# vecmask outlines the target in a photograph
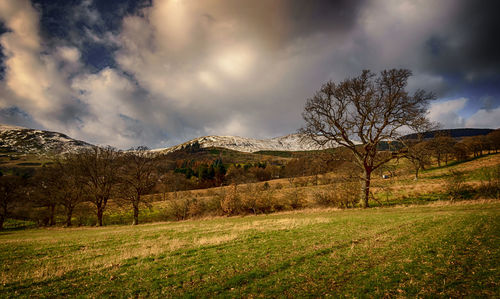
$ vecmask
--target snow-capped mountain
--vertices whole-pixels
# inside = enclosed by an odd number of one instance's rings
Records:
[[[77,151],[80,149],[94,147],[91,144],[78,140],[73,139],[64,134],[56,132],[38,130],[15,126],[5,125],[0,124],[0,151],[5,152],[30,153],[35,154],[60,154],[73,151]]]
[[[335,147],[332,145],[321,147],[311,139],[305,138],[300,134],[291,134],[285,136],[268,139],[258,139],[230,136],[207,136],[193,139],[182,144],[168,148],[156,149],[152,151],[156,152],[167,153],[173,152],[194,144],[199,144],[200,148],[209,148],[213,147],[224,148],[242,152],[275,151],[302,151],[317,150],[331,147]]]

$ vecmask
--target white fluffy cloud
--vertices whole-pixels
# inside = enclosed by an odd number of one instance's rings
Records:
[[[470,117],[469,117],[465,123],[467,127],[480,128],[491,128],[495,129],[500,128],[500,107],[493,109],[480,109]]]
[[[141,114],[141,109],[137,107],[137,86],[119,71],[106,68],[95,74],[90,74],[81,61],[81,54],[78,48],[65,45],[48,48],[43,45],[39,32],[39,14],[28,0],[11,1],[0,0],[0,19],[10,31],[0,36],[0,44],[6,57],[5,61],[6,71],[4,80],[0,82],[0,108],[6,109],[16,107],[27,113],[43,128],[67,133],[74,137],[101,144],[109,144],[124,148],[144,143],[144,138],[151,138],[155,129],[148,128],[142,129],[141,119],[148,119],[149,115]],[[90,2],[85,0],[82,5],[87,7]],[[97,17],[94,11],[93,18]]]
[[[77,63],[78,58],[69,48],[61,50],[60,55],[52,55],[44,53],[39,34],[39,17],[38,13],[27,0],[19,1],[0,0],[0,18],[11,31],[0,36],[0,44],[6,57],[5,62],[6,72],[5,79],[2,83],[10,92],[11,99],[7,94],[0,95],[0,102],[4,108],[15,100],[16,106],[28,112],[43,125],[47,127],[61,128],[60,124],[53,118],[60,113],[65,106],[65,100],[72,97],[72,91],[68,88],[64,73],[60,70],[59,66],[66,63],[73,64]],[[73,61],[67,61],[68,57]]]
[[[459,128],[464,127],[465,123],[465,119],[460,116],[460,112],[464,109],[467,103],[468,99],[464,98],[459,98],[457,99],[451,100],[432,103],[430,107],[428,116],[432,121],[437,122],[441,124],[443,128]]]

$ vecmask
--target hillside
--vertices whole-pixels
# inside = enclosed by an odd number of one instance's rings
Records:
[[[429,139],[435,136],[443,135],[458,139],[466,137],[481,136],[486,135],[494,131],[493,129],[475,128],[460,128],[456,129],[444,129],[431,131],[424,133],[423,139]],[[402,137],[404,139],[416,139],[418,135],[414,134],[410,134]]]
[[[77,149],[88,148],[94,146],[89,143],[71,138],[64,134],[56,132],[31,129],[22,127],[5,125],[0,125],[0,152],[7,153],[34,154],[59,154],[79,150]]]
[[[163,153],[168,153],[177,151],[187,147],[214,148],[224,148],[242,152],[246,152],[250,153],[262,151],[307,151],[335,147],[333,144],[323,147],[318,146],[313,140],[306,138],[302,135],[298,134],[292,134],[284,136],[268,139],[258,139],[233,136],[206,136],[193,139],[182,144],[167,148],[157,149],[152,151]]]
[[[321,150],[331,148],[335,148],[336,144],[330,143],[325,146],[321,147],[311,139],[299,134],[290,134],[285,136],[268,139],[258,139],[233,136],[206,136],[193,139],[181,144],[167,148],[154,149],[153,152],[164,153],[170,153],[189,148],[224,148],[236,151],[250,153],[263,152],[261,153],[272,152],[295,152]],[[495,130],[491,129],[461,128],[460,129],[437,130],[424,133],[424,138],[428,139],[433,137],[438,134],[447,134],[452,137],[457,139],[465,137],[478,136],[486,135]],[[416,138],[416,134],[409,134],[401,138],[406,139]]]
[[[151,152],[164,154],[168,154],[187,149],[187,152],[195,152],[199,149],[211,149],[215,148],[224,149],[245,153],[258,153],[275,155],[290,156],[287,152],[304,152],[327,149],[337,147],[333,142],[321,147],[311,139],[299,134],[289,134],[289,135],[267,139],[260,139],[232,136],[206,136],[193,139],[178,145],[167,148],[152,149]],[[62,133],[32,129],[21,127],[0,124],[0,152],[6,153],[29,154],[59,154],[93,146],[87,142],[74,139]],[[462,129],[438,130],[425,133],[425,138],[431,138],[438,133],[446,133],[455,138],[459,138],[472,136],[485,135],[493,131],[492,129],[481,129],[466,128]],[[416,134],[409,134],[402,138],[414,138]]]

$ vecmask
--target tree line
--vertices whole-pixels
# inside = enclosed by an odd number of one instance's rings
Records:
[[[434,159],[438,166],[447,165],[451,160],[459,162],[466,160],[470,157],[476,158],[485,154],[489,154],[493,152],[497,153],[500,149],[500,130],[496,130],[486,135],[469,137],[465,137],[460,140],[453,139],[446,131],[440,133],[429,139],[418,138],[405,141],[405,150],[403,156],[410,162],[413,167],[416,181],[418,179],[420,171],[431,165]]]
[[[0,228],[2,228],[6,218],[14,215],[17,209],[16,217],[31,221],[37,218],[37,222],[44,225],[55,225],[56,207],[63,207],[65,216],[65,225],[71,226],[74,211],[76,207],[84,202],[90,203],[94,206],[97,224],[103,226],[103,215],[109,200],[113,198],[129,204],[133,211],[133,224],[138,224],[139,214],[139,204],[144,203],[144,195],[148,194],[153,189],[157,182],[156,159],[143,148],[123,153],[111,147],[101,148],[95,147],[75,153],[71,153],[57,159],[48,166],[40,167],[32,177],[22,177],[11,175],[4,175],[0,177]],[[42,217],[37,217],[36,211],[42,211]]]
[[[318,175],[333,171],[340,171],[342,165],[354,164],[352,154],[342,148],[312,154],[289,160],[283,166],[264,162],[225,165],[220,157],[212,161],[191,161],[181,160],[168,164],[162,156],[152,154],[144,148],[139,148],[126,152],[122,152],[110,147],[104,148],[97,148],[71,153],[57,159],[49,165],[38,168],[32,175],[0,175],[0,229],[7,217],[34,221],[41,225],[51,226],[56,224],[56,214],[63,212],[65,226],[71,226],[75,210],[84,206],[87,214],[95,214],[96,224],[102,227],[104,213],[111,198],[130,209],[133,216],[133,224],[138,224],[141,205],[149,205],[149,194],[163,194],[163,200],[167,192],[180,191],[226,185],[265,181],[277,178],[287,178],[292,186],[296,177],[309,176],[313,185],[318,185]],[[444,133],[431,139],[422,139],[406,140],[403,157],[410,161],[417,180],[419,172],[429,166],[435,161],[438,165],[447,164],[451,161],[461,161],[500,150],[500,130],[496,130],[485,136],[467,137],[457,141]],[[380,155],[391,156],[391,151],[380,151]]]
[[[0,228],[2,228],[7,217],[33,221],[42,226],[53,226],[63,213],[65,226],[72,226],[75,210],[84,208],[87,215],[94,214],[98,226],[103,226],[103,217],[110,199],[130,208],[133,215],[133,224],[139,224],[140,207],[149,204],[148,194],[162,194],[166,200],[166,193],[171,192],[208,188],[234,184],[260,182],[283,177],[294,177],[312,174],[311,167],[322,164],[318,162],[311,163],[311,158],[292,159],[287,165],[280,165],[264,162],[224,164],[221,157],[208,161],[178,160],[173,163],[162,155],[156,155],[141,147],[125,152],[109,147],[102,148],[96,147],[58,157],[52,162],[23,174],[0,175]],[[327,168],[320,170],[325,172]]]

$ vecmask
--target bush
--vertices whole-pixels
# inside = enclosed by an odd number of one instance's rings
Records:
[[[287,198],[289,199],[289,204],[292,210],[293,209],[299,209],[303,207],[305,202],[304,201],[303,196],[296,187],[294,188],[290,188],[287,194]]]
[[[241,199],[239,195],[238,194],[237,186],[238,185],[234,184],[228,188],[228,191],[226,188],[222,189],[220,195],[219,193],[221,209],[225,215],[235,215],[240,213],[242,205],[241,204]]]
[[[189,215],[189,213],[190,199],[186,198],[178,198],[176,199],[172,199],[169,203],[166,209],[166,213],[168,218],[173,218],[176,220],[186,220]]]
[[[485,168],[481,170],[481,184],[477,191],[479,196],[489,198],[495,198],[500,199],[500,165],[490,168]]]
[[[257,214],[262,213],[269,213],[275,210],[274,197],[274,192],[270,189],[263,190],[254,185],[247,185],[243,190],[241,197],[242,208],[242,212],[247,213]]]
[[[352,192],[359,189],[359,182],[352,180],[347,181],[342,181],[338,183],[331,185],[333,188],[324,190],[320,190],[314,193],[313,196],[315,203],[321,206],[328,206],[342,208],[350,208],[355,206],[359,201],[359,192]]]
[[[446,186],[446,190],[448,195],[451,200],[455,200],[462,199],[466,198],[469,192],[470,191],[468,187],[465,183],[465,174],[462,172],[454,170],[450,170],[447,179],[445,186]]]

